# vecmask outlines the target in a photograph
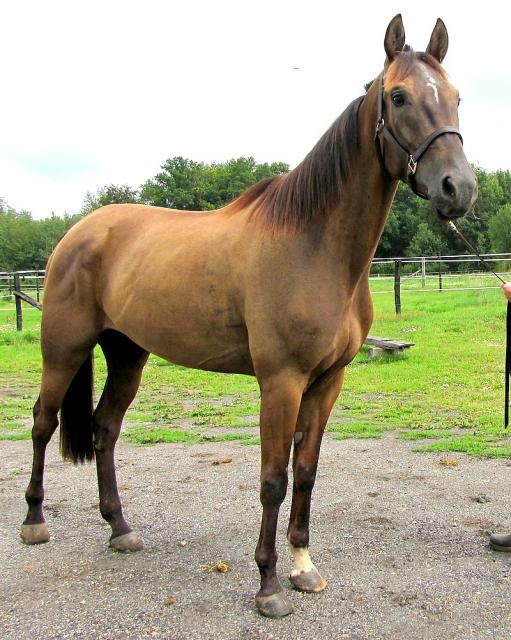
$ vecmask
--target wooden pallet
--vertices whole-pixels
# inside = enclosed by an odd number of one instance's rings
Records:
[[[375,357],[384,353],[390,353],[398,355],[403,353],[405,349],[415,345],[413,342],[400,341],[381,337],[368,336],[364,342],[366,344],[370,346],[369,353],[369,357]]]

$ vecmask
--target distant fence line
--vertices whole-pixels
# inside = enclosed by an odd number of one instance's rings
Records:
[[[493,275],[481,270],[481,264],[477,256],[463,254],[459,255],[377,258],[372,259],[370,278],[372,294],[394,294],[395,308],[398,315],[401,311],[401,295],[403,291],[407,293],[449,291],[461,291],[498,288],[498,284]],[[17,312],[17,327],[22,326],[22,301],[40,309],[40,303],[44,288],[45,270],[21,270],[14,272],[0,272],[0,299],[15,299]],[[496,264],[495,268],[501,277],[511,279],[511,253],[481,254],[487,262]],[[389,280],[389,287],[381,289],[379,284]],[[475,281],[481,280],[481,286]],[[455,285],[456,279],[460,286]],[[467,268],[473,265],[474,269]]]
[[[44,286],[45,272],[44,270],[21,270],[14,272],[0,272],[0,297],[10,297],[14,296],[16,275],[18,275],[23,290],[36,292],[35,293],[38,303]]]
[[[371,288],[372,294],[387,294],[394,293],[396,315],[401,313],[401,292],[412,293],[420,292],[459,291],[494,289],[500,286],[494,275],[486,271],[481,271],[481,263],[476,255],[459,255],[392,258],[375,258],[372,262],[370,280],[374,284]],[[482,254],[486,262],[495,264],[494,268],[503,279],[511,278],[511,253],[501,253],[497,254]],[[377,284],[389,280],[389,288],[380,289]],[[466,268],[474,265],[474,269]],[[407,265],[408,269],[404,271]]]

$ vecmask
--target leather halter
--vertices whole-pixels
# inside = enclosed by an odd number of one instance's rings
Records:
[[[412,153],[405,147],[385,125],[384,114],[384,102],[383,98],[384,88],[384,73],[381,73],[381,81],[378,86],[377,107],[377,120],[374,139],[378,158],[383,169],[388,176],[393,179],[397,179],[397,177],[392,176],[385,166],[381,136],[402,153],[406,154],[407,158],[406,163],[406,181],[417,196],[428,200],[428,196],[418,190],[415,177],[418,162],[428,149],[431,144],[439,137],[446,134],[454,134],[458,136],[463,144],[463,139],[461,134],[457,128],[450,126],[442,127],[431,133]]]

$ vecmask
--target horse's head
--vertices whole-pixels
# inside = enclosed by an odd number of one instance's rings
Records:
[[[459,95],[457,90],[450,82],[441,65],[448,48],[448,35],[444,23],[438,19],[425,53],[416,53],[405,45],[405,34],[401,16],[397,15],[390,23],[386,32],[384,43],[387,56],[383,74],[375,81],[379,83],[378,92],[376,142],[379,156],[387,173],[408,183],[417,194],[430,200],[434,210],[442,219],[456,218],[468,213],[477,197],[477,185],[475,176],[464,155],[461,135],[458,130],[458,115]]]

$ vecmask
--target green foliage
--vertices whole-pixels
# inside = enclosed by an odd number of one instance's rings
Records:
[[[490,218],[488,226],[492,252],[497,253],[502,253],[509,252],[511,248],[511,202],[499,208],[494,215]]]
[[[17,212],[0,201],[0,271],[11,271],[29,269],[44,269],[48,257],[63,234],[78,220],[78,216],[67,216],[61,217],[54,215],[43,220],[34,220],[29,212]]]
[[[88,191],[85,196],[80,212],[81,215],[85,215],[103,206],[110,204],[114,204],[135,203],[139,202],[139,192],[126,185],[117,186],[112,184],[100,188],[94,193]]]
[[[180,157],[174,157],[165,162],[160,173],[144,184],[141,190],[141,200],[152,205],[192,211],[210,210],[222,207],[235,198],[257,181],[284,173],[289,169],[285,163],[259,164],[252,157],[233,159],[225,163],[211,164],[199,163]]]
[[[420,199],[405,185],[400,183],[392,208],[377,251],[377,257],[385,257],[462,254],[468,251],[457,235],[453,234],[432,212],[429,202]],[[511,202],[511,171],[487,172],[480,168],[473,167],[478,180],[479,196],[472,213],[458,222],[468,239],[484,252],[497,251],[490,242],[490,222],[498,210]],[[511,242],[506,240],[498,245],[504,247],[501,252],[511,251]]]
[[[427,256],[442,255],[446,248],[446,244],[439,235],[435,233],[431,227],[426,222],[422,222],[418,226],[417,230],[410,243],[409,248],[410,254],[416,256]]]

